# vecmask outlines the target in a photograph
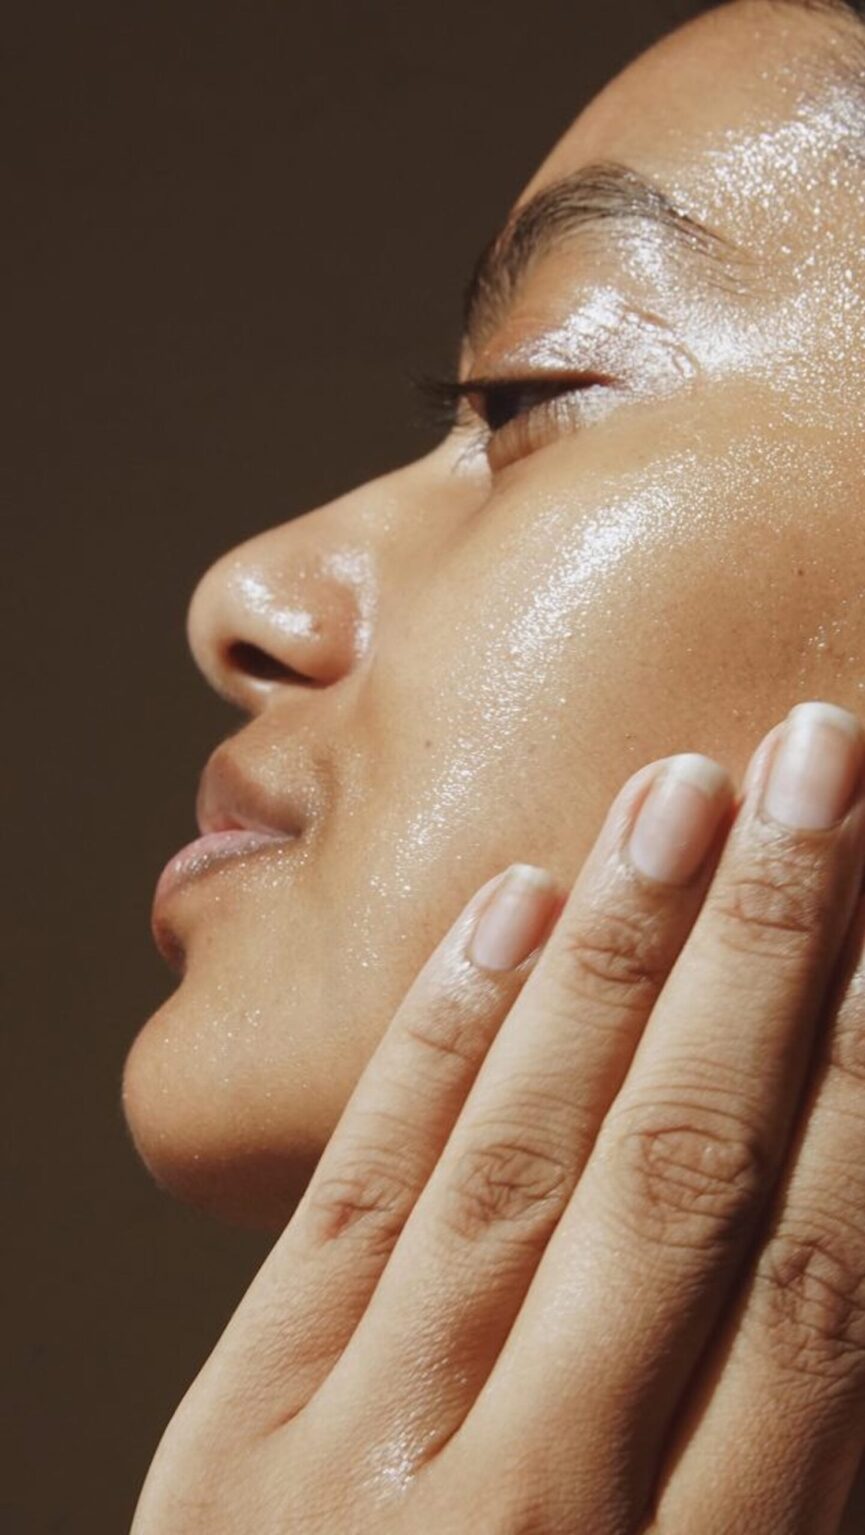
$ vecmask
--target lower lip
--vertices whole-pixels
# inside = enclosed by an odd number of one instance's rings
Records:
[[[183,848],[171,858],[160,876],[156,886],[153,905],[155,915],[164,901],[180,887],[228,861],[297,840],[289,835],[253,830],[236,829],[205,834]]]
[[[236,829],[205,834],[183,848],[169,861],[158,880],[152,905],[151,928],[158,950],[170,966],[182,976],[185,964],[183,947],[164,909],[174,892],[218,867],[235,859],[283,846],[296,840],[295,836],[261,831]]]

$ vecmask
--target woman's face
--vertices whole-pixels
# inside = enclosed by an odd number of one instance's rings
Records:
[[[473,408],[433,453],[230,552],[204,576],[190,607],[190,644],[208,680],[248,710],[249,722],[210,759],[199,805],[204,830],[257,824],[291,835],[222,861],[202,847],[192,873],[163,887],[155,918],[162,947],[181,958],[182,983],[136,1038],[125,1064],[124,1109],[138,1149],[158,1181],[182,1198],[241,1222],[277,1227],[287,1218],[369,1055],[420,966],[475,888],[514,859],[548,866],[566,887],[575,877],[613,792],[639,764],[682,749],[712,753],[739,775],[758,737],[797,700],[818,696],[861,711],[865,701],[865,113],[843,71],[858,38],[854,23],[791,5],[742,0],[682,29],[631,66],[574,123],[519,200],[525,216],[479,285],[460,375],[525,383],[471,396],[495,428],[488,443]]]

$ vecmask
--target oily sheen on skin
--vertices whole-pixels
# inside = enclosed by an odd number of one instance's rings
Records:
[[[190,605],[190,643],[206,678],[249,712],[248,724],[214,754],[207,780],[211,818],[227,805],[283,836],[253,855],[203,866],[169,890],[157,915],[161,941],[183,978],[131,1044],[123,1080],[124,1111],[138,1150],[157,1181],[182,1198],[230,1219],[278,1229],[288,1217],[365,1063],[422,963],[474,889],[513,860],[549,868],[565,888],[573,881],[614,792],[639,765],[678,751],[703,751],[739,776],[755,740],[801,698],[825,698],[858,711],[865,701],[865,549],[862,444],[865,421],[865,183],[852,96],[812,61],[836,45],[826,17],[749,0],[705,17],[643,55],[576,119],[518,201],[586,167],[615,164],[633,168],[724,241],[724,259],[711,263],[644,220],[598,220],[536,259],[509,300],[465,345],[461,368],[472,375],[580,370],[606,382],[559,398],[545,417],[510,425],[486,446],[466,420],[430,454],[231,551],[204,576]]]

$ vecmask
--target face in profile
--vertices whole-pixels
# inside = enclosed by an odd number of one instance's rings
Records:
[[[198,804],[204,840],[163,876],[154,914],[159,944],[182,976],[175,992],[135,1038],[124,1068],[124,1108],[137,1148],[158,1182],[182,1198],[230,1219],[275,1228],[286,1221],[360,1073],[419,968],[475,888],[513,860],[547,866],[566,888],[574,879],[613,793],[638,765],[679,750],[708,752],[739,775],[759,736],[800,699],[822,697],[861,712],[865,694],[865,106],[852,72],[865,29],[832,8],[737,0],[668,37],[616,79],[577,119],[526,188],[476,273],[454,400],[455,425],[434,452],[231,551],[204,576],[190,604],[190,645],[208,681],[248,712],[248,721],[207,763]]]

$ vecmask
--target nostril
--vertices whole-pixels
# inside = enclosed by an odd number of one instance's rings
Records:
[[[285,665],[268,652],[251,643],[238,641],[233,643],[226,648],[226,660],[231,669],[258,680],[307,685],[314,685],[315,680],[304,675]]]

